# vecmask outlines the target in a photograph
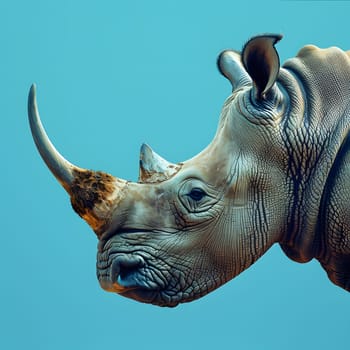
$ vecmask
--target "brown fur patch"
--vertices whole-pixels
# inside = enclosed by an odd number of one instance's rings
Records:
[[[99,204],[107,198],[109,194],[113,193],[115,186],[115,178],[109,174],[98,171],[82,170],[74,170],[74,174],[75,178],[70,188],[71,202],[73,209],[83,218],[88,212],[91,216],[91,212],[96,205]]]

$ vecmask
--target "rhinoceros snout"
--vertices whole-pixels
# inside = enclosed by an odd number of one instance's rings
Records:
[[[110,273],[110,279],[113,284],[118,284],[119,286],[127,288],[136,286],[137,282],[136,277],[137,279],[138,270],[145,265],[143,258],[139,256],[130,255],[121,255],[116,257],[113,262],[111,266]]]

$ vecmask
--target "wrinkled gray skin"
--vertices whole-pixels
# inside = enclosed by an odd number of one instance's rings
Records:
[[[295,58],[289,60],[281,67],[274,45],[282,37],[277,35],[256,36],[246,44],[241,52],[226,50],[218,58],[219,71],[231,82],[233,91],[224,104],[217,132],[209,146],[192,159],[176,165],[169,163],[157,155],[146,144],[141,147],[139,183],[134,183],[119,179],[107,174],[85,170],[72,165],[60,155],[49,141],[39,119],[35,97],[35,86],[31,89],[28,108],[33,137],[46,164],[70,195],[73,207],[90,225],[98,236],[97,276],[102,288],[139,301],[164,306],[172,306],[201,297],[233,278],[251,265],[275,243],[279,243],[287,256],[298,262],[307,262],[314,258],[318,259],[332,282],[350,292],[350,141],[349,137],[350,115],[350,54],[337,48],[322,50],[313,46],[304,47]]]

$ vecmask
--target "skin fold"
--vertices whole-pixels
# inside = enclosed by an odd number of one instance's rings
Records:
[[[45,163],[70,196],[73,209],[91,226],[98,238],[97,277],[102,288],[139,301],[164,306],[173,306],[199,298],[230,280],[249,267],[275,243],[279,243],[287,256],[295,261],[304,263],[314,258],[318,259],[331,281],[350,292],[350,141],[348,134],[350,123],[350,54],[337,48],[321,49],[308,45],[281,67],[275,45],[281,39],[280,35],[269,34],[254,37],[247,42],[241,52],[226,49],[218,57],[218,69],[232,84],[232,94],[225,100],[215,138],[205,149],[193,158],[178,164],[172,164],[158,155],[147,145],[141,146],[139,182],[130,182],[105,173],[82,169],[65,160],[50,142],[41,123],[37,109],[35,85],[31,88],[28,105],[29,119],[34,140]]]

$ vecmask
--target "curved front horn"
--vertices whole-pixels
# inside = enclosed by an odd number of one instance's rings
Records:
[[[28,113],[30,126],[34,141],[41,156],[50,170],[56,178],[68,192],[74,180],[74,176],[73,171],[74,169],[78,170],[79,168],[75,166],[68,161],[58,152],[49,139],[41,122],[37,106],[36,97],[36,86],[33,84],[30,89],[28,100]]]
[[[36,100],[36,94],[35,85],[31,86],[28,101],[28,109],[29,121],[33,138],[41,156],[53,174],[69,194],[71,199],[71,203],[74,210],[91,226],[98,236],[104,232],[110,223],[113,212],[125,195],[123,190],[128,182],[103,172],[87,170],[77,167],[69,162],[58,152],[49,139],[40,120]]]

